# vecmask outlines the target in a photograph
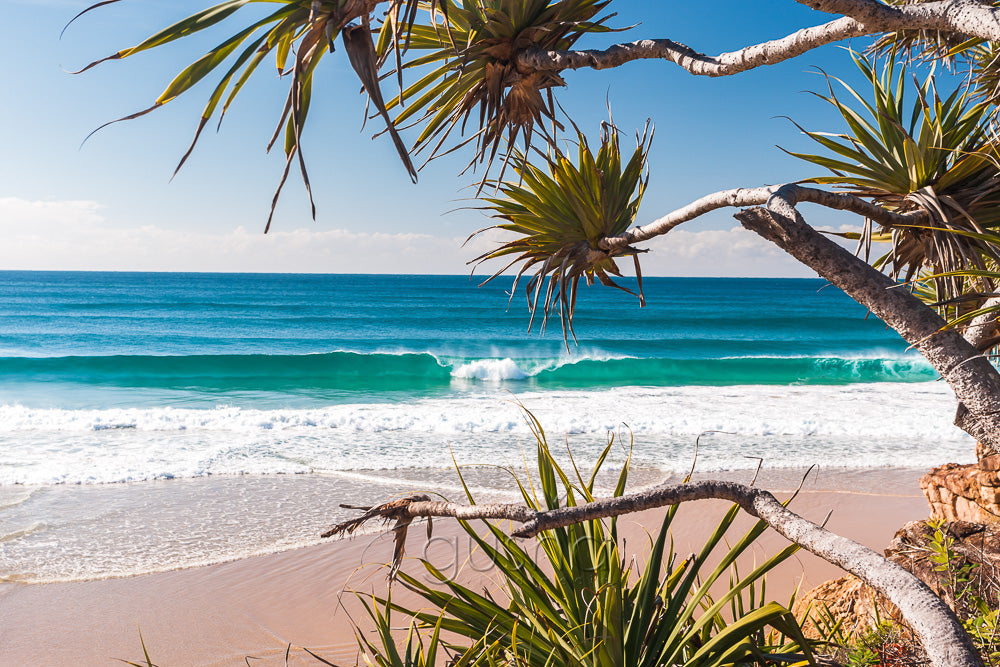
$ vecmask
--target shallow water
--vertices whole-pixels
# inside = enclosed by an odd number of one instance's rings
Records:
[[[97,579],[135,575],[217,563],[321,543],[320,534],[333,524],[358,515],[357,511],[341,508],[340,503],[369,506],[414,493],[440,494],[453,501],[464,501],[464,493],[452,468],[422,468],[391,471],[367,470],[319,475],[222,476],[123,484],[0,488],[0,583],[35,583]],[[879,497],[919,493],[916,482],[923,469],[860,469],[822,468],[811,473],[804,486],[808,491],[832,490],[871,494],[874,503]],[[464,476],[478,502],[520,500],[508,474],[491,466],[464,469]],[[756,485],[789,495],[802,482],[803,469],[763,469]],[[659,469],[637,468],[631,476],[633,490],[666,481],[680,482],[686,472],[666,475]],[[753,469],[734,472],[702,472],[694,478],[723,478],[748,483],[755,477]],[[616,473],[612,464],[597,484],[603,493],[610,492]],[[386,528],[372,524],[368,532],[383,532]]]

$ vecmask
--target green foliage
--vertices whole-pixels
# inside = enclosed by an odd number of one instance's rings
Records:
[[[941,584],[953,607],[959,615],[966,630],[979,650],[985,664],[992,666],[1000,664],[1000,633],[998,629],[998,616],[1000,609],[991,607],[982,595],[983,578],[978,564],[960,557],[954,550],[955,539],[947,532],[945,521],[939,519],[926,522],[933,532],[928,544],[930,561],[935,564],[934,570],[943,574]]]
[[[598,666],[720,665],[811,660],[810,647],[795,619],[784,606],[764,600],[763,575],[798,549],[793,544],[741,576],[732,569],[736,559],[747,551],[767,526],[760,521],[730,546],[724,546],[726,533],[740,510],[733,505],[699,552],[681,560],[673,550],[668,533],[678,507],[670,508],[652,541],[646,564],[641,568],[620,551],[616,520],[586,522],[541,533],[536,539],[540,550],[538,560],[497,526],[484,521],[482,534],[466,521],[460,525],[493,566],[502,584],[500,591],[478,591],[454,581],[424,558],[419,562],[432,585],[415,575],[400,571],[399,581],[422,598],[424,607],[410,610],[388,599],[375,598],[368,606],[382,644],[360,639],[371,665],[424,664],[426,657],[407,663],[394,660],[399,653],[389,632],[389,610],[403,613],[433,635],[428,645],[445,643],[461,665],[573,665]],[[612,437],[589,476],[582,476],[574,461],[569,474],[553,459],[540,424],[528,413],[527,419],[537,439],[537,477],[514,478],[525,502],[533,508],[551,510],[593,500],[595,478],[615,443]],[[623,494],[629,469],[627,460],[616,483],[615,496]],[[440,630],[460,639],[441,640]],[[707,565],[710,558],[719,558],[714,568]],[[475,501],[465,486],[470,504]],[[722,578],[729,571],[728,587]]]
[[[833,175],[813,178],[809,182],[833,185],[899,213],[924,211],[930,222],[908,225],[884,226],[876,232],[869,221],[857,237],[866,248],[872,241],[888,241],[893,248],[874,264],[908,280],[931,272],[936,300],[947,300],[992,286],[982,279],[965,277],[951,272],[969,269],[986,270],[1000,259],[997,244],[977,234],[1000,227],[1000,175],[989,129],[989,105],[975,99],[962,87],[942,99],[932,74],[915,87],[915,99],[909,107],[906,102],[907,74],[905,65],[887,60],[880,75],[863,57],[853,55],[856,64],[871,85],[871,94],[866,97],[841,81],[842,88],[862,106],[860,112],[841,101],[830,86],[830,95],[816,95],[838,110],[849,130],[843,134],[803,131],[835,156],[791,153],[797,157],[830,170]]]
[[[512,296],[522,275],[534,269],[526,286],[526,293],[533,320],[542,294],[543,329],[553,307],[558,308],[565,341],[574,328],[572,323],[579,278],[591,285],[595,278],[603,284],[630,292],[613,281],[610,275],[621,276],[614,257],[632,256],[638,277],[640,306],[644,304],[637,249],[626,245],[607,252],[599,248],[602,239],[624,233],[635,221],[648,180],[647,159],[652,133],[648,125],[644,133],[636,138],[636,148],[626,163],[622,160],[618,131],[613,125],[603,124],[600,149],[595,156],[584,134],[579,132],[576,162],[558,149],[546,156],[546,170],[531,164],[519,153],[514,163],[517,179],[498,184],[500,197],[487,197],[485,210],[504,222],[492,228],[514,233],[517,238],[473,260],[477,262],[500,258],[514,258],[485,282],[493,279],[515,264],[521,263],[511,291]]]
[[[151,660],[151,659],[140,630],[139,635],[140,642],[144,658],[144,662],[141,663],[129,661],[122,659],[117,659],[118,661],[130,666],[131,667],[157,667]]]
[[[876,623],[876,627],[862,634],[850,648],[846,657],[846,667],[904,667],[921,665],[925,662],[919,652],[915,647],[911,636],[896,624],[886,620]]]
[[[412,618],[409,624],[403,651],[400,652],[392,635],[392,607],[391,598],[387,598],[383,606],[376,602],[365,604],[365,608],[374,624],[377,635],[377,644],[361,633],[357,635],[359,645],[363,653],[364,664],[374,667],[433,667],[439,663],[438,659],[439,651],[443,656],[446,649],[440,635],[444,618],[443,613],[434,625],[430,637],[425,639],[417,629],[417,624]],[[453,667],[463,667],[468,664],[467,659],[464,656],[450,659],[447,663]],[[475,645],[466,651],[466,655],[474,655]]]
[[[928,520],[927,525],[934,531],[928,543],[930,551],[928,558],[934,565],[934,571],[942,573],[941,584],[953,601],[953,606],[960,609],[967,599],[975,596],[972,584],[972,575],[977,566],[971,562],[958,560],[954,551],[954,539],[946,532],[944,519]]]
[[[985,664],[991,667],[995,667],[1000,664],[1000,622],[1000,608],[991,608],[982,598],[975,598],[974,603],[975,612],[963,621],[964,628],[979,650]]]
[[[137,45],[90,63],[80,73],[108,60],[117,60],[150,50],[210,28],[229,18],[248,5],[264,2],[278,7],[263,18],[249,22],[178,74],[151,107],[118,120],[129,120],[153,111],[187,92],[203,79],[221,68],[223,72],[212,91],[203,112],[192,143],[178,164],[175,174],[189,157],[209,120],[219,111],[219,126],[230,105],[269,55],[273,53],[278,76],[292,75],[286,102],[275,131],[268,145],[268,151],[283,136],[286,166],[272,203],[271,212],[265,231],[269,228],[277,201],[293,161],[297,157],[302,177],[312,202],[311,188],[302,153],[302,135],[309,109],[315,71],[325,54],[333,52],[336,38],[340,36],[350,61],[373,105],[383,116],[400,156],[414,181],[417,174],[385,108],[378,82],[379,63],[371,35],[368,16],[353,16],[354,3],[345,0],[229,0],[198,12],[156,33]],[[391,0],[390,7],[398,13],[400,5],[416,9],[417,0]],[[119,1],[96,3],[79,13],[70,23],[93,9]],[[361,19],[362,26],[351,24],[353,19]]]
[[[812,626],[819,640],[815,642],[815,650],[829,658],[833,664],[840,664],[846,667],[917,667],[927,663],[922,650],[911,630],[882,617],[877,606],[874,609],[875,617],[871,627],[859,624],[860,618],[835,618],[826,603],[808,609],[803,623]]]
[[[470,167],[479,162],[492,163],[502,143],[507,143],[505,165],[520,138],[527,153],[534,131],[540,131],[552,144],[555,131],[560,128],[551,89],[566,84],[556,71],[528,69],[517,63],[519,55],[531,49],[569,50],[583,34],[610,30],[602,24],[611,17],[595,18],[611,0],[440,0],[432,5],[430,25],[413,24],[408,31],[394,30],[390,21],[384,25],[378,41],[378,51],[384,58],[392,48],[426,52],[403,63],[397,58],[400,93],[388,106],[410,104],[393,119],[398,126],[412,119],[424,125],[411,150],[415,154],[429,149],[428,160],[474,142],[476,149]],[[470,119],[479,128],[455,146],[443,149],[453,130],[463,132]],[[430,69],[412,84],[403,89],[401,73],[404,68]],[[545,122],[552,124],[552,134],[546,131]]]

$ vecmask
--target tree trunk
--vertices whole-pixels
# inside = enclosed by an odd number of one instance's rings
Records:
[[[893,328],[924,357],[949,385],[962,405],[955,424],[995,452],[1000,453],[1000,373],[957,331],[943,328],[947,324],[940,316],[901,286],[808,225],[794,207],[794,191],[781,188],[769,201],[767,208],[756,207],[742,211],[735,216],[743,226],[772,242],[834,284]]]

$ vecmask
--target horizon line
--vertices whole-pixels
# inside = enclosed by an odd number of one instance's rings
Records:
[[[471,280],[486,278],[486,274],[481,275],[442,273],[401,273],[379,272],[359,273],[355,272],[267,271],[162,270],[156,269],[143,270],[127,269],[0,269],[0,274],[25,273],[68,273],[91,274],[99,273],[114,274],[183,274],[206,275],[278,275],[301,276],[394,276],[417,277],[465,277]],[[776,276],[745,276],[723,275],[703,276],[681,275],[650,275],[644,274],[642,279],[659,278],[687,279],[784,280],[826,280],[819,276],[808,277]],[[496,278],[513,278],[515,273],[498,275]],[[621,279],[636,280],[635,275],[623,275]]]

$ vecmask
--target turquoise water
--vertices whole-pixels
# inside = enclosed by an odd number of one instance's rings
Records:
[[[935,378],[921,358],[906,354],[904,342],[842,293],[818,280],[646,279],[647,307],[640,310],[632,297],[603,288],[583,289],[575,322],[580,343],[565,349],[556,324],[544,336],[526,331],[528,316],[520,294],[507,306],[507,279],[479,288],[465,276],[357,276],[70,273],[0,273],[0,402],[60,408],[236,404],[243,407],[318,406],[332,402],[367,401],[449,395],[468,387],[455,385],[455,379],[508,385],[511,389],[589,389],[624,386],[844,384],[862,382],[924,382]]]
[[[407,276],[0,272],[0,580],[47,581],[124,575],[208,563],[315,542],[342,502],[375,503],[399,491],[459,493],[451,466],[488,464],[469,472],[483,494],[505,494],[510,478],[494,466],[519,467],[523,449],[533,447],[520,405],[536,414],[561,453],[568,444],[581,462],[596,456],[612,431],[633,442],[637,484],[688,471],[699,434],[698,470],[748,470],[764,459],[766,468],[926,466],[972,458],[972,443],[950,423],[956,405],[948,388],[897,335],[843,294],[820,280],[647,278],[644,310],[632,297],[603,287],[581,289],[576,320],[578,343],[565,347],[557,322],[543,335],[528,331],[524,294],[516,294],[508,309],[507,278],[478,289],[466,276]]]
[[[800,453],[791,463],[858,461],[847,445],[860,436],[961,439],[947,422],[952,401],[926,362],[866,310],[822,280],[647,278],[647,307],[640,309],[635,298],[600,286],[581,290],[576,318],[577,342],[566,347],[557,324],[543,333],[527,331],[528,313],[522,293],[507,301],[508,278],[481,287],[465,276],[413,276],[0,272],[0,448],[0,485],[111,482],[224,474],[406,468],[416,457],[436,465],[449,463],[448,447],[466,449],[471,457],[496,450],[524,431],[512,397],[547,416],[550,428],[602,441],[606,430],[624,422],[651,441],[649,460],[662,462],[671,447],[685,447],[704,429],[770,438],[766,448]],[[887,463],[875,454],[865,464]],[[365,446],[364,458],[351,450]]]

